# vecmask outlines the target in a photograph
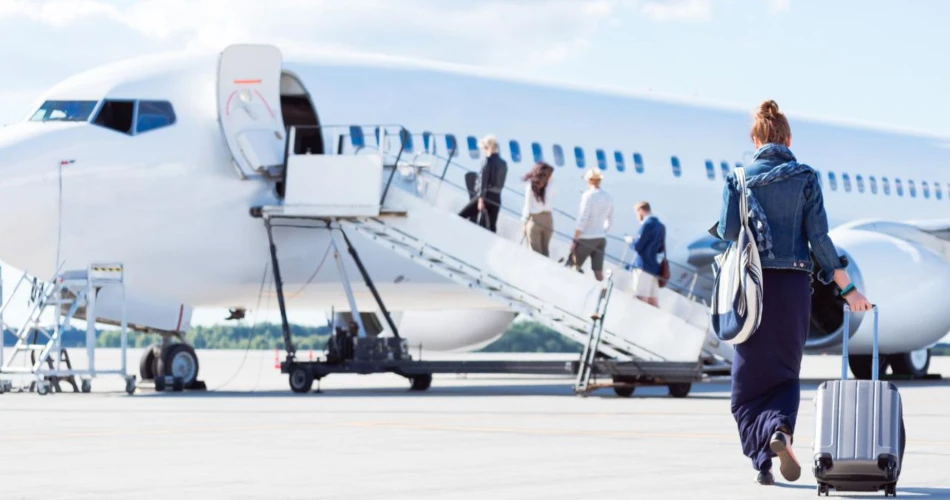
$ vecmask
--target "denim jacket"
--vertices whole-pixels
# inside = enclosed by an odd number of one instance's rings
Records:
[[[809,243],[820,270],[816,278],[826,285],[832,281],[834,270],[843,268],[836,249],[828,234],[829,229],[818,174],[809,166],[798,163],[791,151],[783,145],[771,143],[763,146],[755,153],[752,164],[745,168],[750,217],[749,226],[758,244],[763,269],[788,269],[809,272],[813,271],[813,262],[809,249]],[[719,238],[729,241],[737,240],[740,225],[737,181],[733,172],[727,178],[723,193],[724,201],[717,230]]]
[[[665,251],[665,227],[655,216],[651,215],[643,220],[637,235],[629,246],[634,252],[634,259],[631,267],[637,269],[641,269],[645,272],[658,277],[661,273],[661,262],[658,258],[659,254]]]

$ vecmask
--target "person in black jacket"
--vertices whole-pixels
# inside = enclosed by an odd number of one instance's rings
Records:
[[[491,231],[496,232],[496,225],[501,205],[501,193],[504,187],[507,173],[507,163],[499,156],[497,139],[490,135],[481,139],[480,146],[485,156],[480,177],[476,196],[459,212],[459,216],[466,218],[473,222],[477,222]]]

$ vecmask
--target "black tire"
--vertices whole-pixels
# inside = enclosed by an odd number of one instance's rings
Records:
[[[292,368],[288,378],[291,390],[296,393],[308,393],[311,391],[314,379],[312,372],[304,366],[300,365],[297,365]]]
[[[141,380],[154,380],[157,368],[157,363],[160,352],[160,349],[157,345],[153,344],[148,346],[141,356],[139,367]]]
[[[613,389],[615,393],[618,397],[625,398],[629,398],[634,394],[635,390],[635,386],[631,385],[625,385],[623,386],[614,386]]]
[[[931,349],[927,349],[922,352],[908,353],[904,353],[888,355],[888,362],[893,369],[894,375],[904,375],[916,378],[925,376],[928,372],[931,359]]]
[[[865,380],[870,380],[872,376],[873,359],[872,355],[849,355],[849,366],[852,373],[855,378]],[[878,379],[882,378],[886,371],[889,358],[879,354],[879,364]]]
[[[183,387],[189,387],[197,381],[199,367],[198,358],[194,350],[189,344],[178,343],[171,344],[162,349],[159,358],[155,374],[155,378],[168,375],[181,378]]]
[[[687,397],[691,390],[691,383],[675,383],[668,386],[670,395],[675,398],[683,398]]]
[[[410,377],[410,381],[411,385],[410,390],[415,391],[425,391],[429,389],[431,385],[432,379],[432,374],[422,374]]]

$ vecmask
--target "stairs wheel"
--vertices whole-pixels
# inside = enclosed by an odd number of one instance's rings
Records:
[[[82,379],[81,382],[81,392],[84,393],[90,393],[91,391],[91,380],[87,379]]]
[[[635,386],[629,385],[631,386],[614,386],[613,389],[616,395],[622,398],[629,398],[634,394],[635,390]]]
[[[675,398],[682,398],[686,397],[690,393],[691,387],[691,383],[675,383],[668,386],[670,395]]]
[[[135,392],[136,388],[136,382],[134,376],[131,376],[126,378],[126,385],[125,389],[128,395],[132,395]]]
[[[289,383],[292,391],[296,393],[307,393],[311,391],[314,377],[310,370],[304,366],[300,365],[296,365],[291,370],[289,377]]]
[[[43,396],[49,394],[50,390],[50,384],[47,380],[43,380],[36,383],[36,391],[38,395]]]
[[[432,374],[422,374],[410,377],[411,386],[410,390],[415,391],[425,391],[429,389],[431,385],[432,379]]]

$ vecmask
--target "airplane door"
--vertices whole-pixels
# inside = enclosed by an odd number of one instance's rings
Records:
[[[229,147],[234,163],[242,178],[263,173],[269,168],[283,165],[285,156],[285,129],[281,113],[280,90],[282,55],[276,47],[265,45],[231,45],[221,53],[218,71],[218,113],[222,131]]]

